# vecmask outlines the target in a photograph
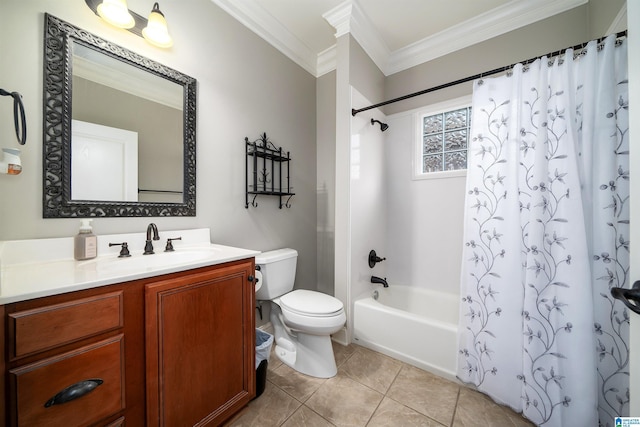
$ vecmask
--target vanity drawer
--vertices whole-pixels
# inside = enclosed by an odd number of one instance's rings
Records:
[[[125,406],[124,385],[124,337],[123,334],[65,353],[11,370],[9,372],[11,399],[16,404],[12,409],[12,425],[23,426],[63,426],[67,427],[89,425],[123,410]],[[78,385],[85,380],[97,380],[92,383],[96,387],[75,399],[60,403],[60,392],[73,385]]]
[[[65,344],[123,326],[123,291],[118,291],[34,309],[16,312],[9,315],[9,328],[14,338],[10,342],[10,353],[13,359]]]

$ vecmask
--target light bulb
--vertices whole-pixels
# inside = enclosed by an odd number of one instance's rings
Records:
[[[135,20],[128,10],[126,0],[104,0],[97,8],[98,15],[112,25],[126,29],[132,28],[135,24]]]
[[[166,19],[160,10],[157,2],[156,1],[149,16],[147,26],[142,31],[144,38],[150,43],[159,47],[167,48],[173,46],[173,41],[168,32]]]

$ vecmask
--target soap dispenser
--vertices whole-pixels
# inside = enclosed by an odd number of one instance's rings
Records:
[[[74,239],[74,258],[77,260],[83,260],[95,258],[97,255],[97,236],[93,234],[91,224],[92,219],[82,219],[79,232]]]

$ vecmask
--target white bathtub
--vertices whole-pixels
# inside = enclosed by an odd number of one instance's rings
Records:
[[[354,342],[451,380],[455,380],[457,349],[457,327],[459,307],[459,299],[457,295],[411,287],[391,285],[387,288],[377,288],[378,300],[374,299],[373,295],[364,296],[355,301],[354,314]]]

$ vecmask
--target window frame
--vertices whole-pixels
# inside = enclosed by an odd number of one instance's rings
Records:
[[[437,179],[456,177],[465,177],[467,169],[462,169],[449,171],[427,172],[422,172],[423,164],[423,117],[453,111],[471,106],[472,96],[469,95],[429,105],[416,111],[413,115],[414,129],[414,135],[412,167],[412,180]],[[467,157],[469,152],[469,145],[471,137],[467,145]]]

